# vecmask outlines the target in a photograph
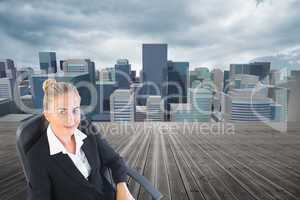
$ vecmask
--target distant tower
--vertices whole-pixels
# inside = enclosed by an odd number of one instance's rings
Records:
[[[143,83],[149,83],[149,82],[153,83],[157,86],[159,91],[157,91],[151,86],[146,86],[145,90],[145,94],[148,95],[160,95],[164,96],[165,95],[162,89],[163,82],[165,82],[167,78],[167,48],[168,50],[167,44],[143,44],[142,51],[143,73]]]
[[[39,52],[39,55],[40,69],[46,72],[47,73],[55,73],[57,72],[57,68],[56,53],[54,52]]]
[[[118,88],[123,89],[128,89],[130,88],[131,80],[130,71],[131,73],[131,65],[130,65],[128,60],[126,59],[119,59],[115,65],[115,73],[116,81],[118,85]]]
[[[16,69],[14,63],[14,61],[10,59],[3,59],[5,60],[0,60],[0,78],[9,78],[13,80],[13,82],[16,78]]]

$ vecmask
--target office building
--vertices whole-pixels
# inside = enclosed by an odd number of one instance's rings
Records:
[[[116,83],[118,84],[118,88],[123,89],[129,89],[132,81],[131,80],[131,65],[130,65],[128,60],[126,59],[119,59],[115,65],[115,73]]]
[[[147,98],[146,108],[147,106],[147,121],[163,121],[164,117],[163,116],[163,111],[164,105],[162,101],[161,96],[152,96],[152,95]]]
[[[56,53],[54,52],[39,52],[39,56],[40,70],[42,70],[46,73],[55,73],[57,72],[57,68]]]
[[[0,60],[0,78],[9,78],[13,80],[16,80],[16,71],[17,71],[14,64],[14,61],[10,59],[3,59],[5,60]]]
[[[143,44],[142,49],[143,76],[142,75],[143,81],[143,82],[146,86],[145,87],[145,91],[144,91],[146,95],[160,95],[164,96],[167,94],[164,94],[162,90],[163,84],[167,79],[167,53],[168,49],[167,44]]]
[[[117,89],[111,94],[110,99],[110,112],[111,122],[134,122],[135,112],[135,104],[134,95],[131,90],[125,89]]]
[[[287,106],[287,121],[292,122],[300,122],[300,109],[299,105],[300,95],[300,73],[294,71],[292,77],[287,81],[285,81],[277,85],[277,88],[279,88],[277,95],[275,91],[275,99],[278,104]]]
[[[272,99],[268,98],[260,93],[253,93],[253,89],[234,89],[228,93],[228,95],[225,100],[225,119],[228,121],[238,122],[261,121],[270,121],[272,118],[272,112],[271,105],[273,105]]]
[[[170,105],[170,120],[174,122],[211,122],[212,112],[213,96],[212,91],[206,88],[189,88],[188,91],[188,103],[184,104],[180,103]]]
[[[168,82],[167,89],[167,96],[175,96],[171,98],[168,99],[171,100],[167,103],[177,103],[181,102],[182,103],[186,103],[187,101],[187,91],[189,82],[188,81],[189,63],[187,62],[178,62],[168,61],[168,74],[167,78]],[[179,97],[174,97],[177,96]]]
[[[88,73],[90,77],[91,83],[95,85],[96,78],[95,71],[95,63],[89,59],[68,59],[63,62],[63,72],[80,73]]]
[[[130,74],[131,82],[134,83],[139,83],[139,80],[137,76],[136,75],[136,70],[131,70]]]
[[[100,70],[99,81],[104,82],[111,81],[115,82],[116,78],[115,77],[115,68],[105,68]]]
[[[13,100],[13,89],[14,85],[13,84],[13,80],[9,78],[0,78],[0,98],[4,98],[6,99]]]
[[[171,104],[170,105],[170,121],[175,122],[193,122],[197,121],[194,117],[192,112],[191,109],[191,105],[186,103],[173,103]]]
[[[243,64],[230,64],[230,78],[231,80],[234,79],[235,75],[240,74],[246,74],[258,76],[260,81],[262,81],[267,78],[270,72],[270,62],[253,62],[255,63]]]
[[[170,109],[170,104],[173,103],[187,103],[187,91],[189,82],[188,77],[189,79],[189,63],[187,62],[178,62],[168,61],[167,83],[166,88],[167,86],[167,97],[165,100],[164,105],[165,103],[165,109],[169,112],[166,112],[165,117],[166,121],[170,119],[169,113]]]
[[[227,70],[225,70],[224,73],[224,80],[223,84],[224,88],[223,86],[223,92],[227,94],[229,90],[230,78],[230,72]]]
[[[255,88],[256,86],[259,82],[259,77],[257,76],[246,74],[236,74],[233,81],[234,89],[242,89],[251,88]]]
[[[136,122],[141,122],[146,121],[147,115],[147,106],[136,106],[135,119]]]

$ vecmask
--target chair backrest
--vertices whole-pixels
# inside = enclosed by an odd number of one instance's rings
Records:
[[[32,146],[38,141],[41,136],[41,135],[47,126],[47,122],[42,115],[38,115],[31,118],[27,120],[20,125],[17,130],[17,140],[16,142],[17,146],[17,150],[19,157],[21,160],[21,162],[26,179],[28,182],[28,173],[29,171],[28,166],[28,162],[26,158],[26,155]]]

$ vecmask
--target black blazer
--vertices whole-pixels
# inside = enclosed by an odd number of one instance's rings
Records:
[[[111,185],[103,175],[104,168],[107,167],[111,169],[113,178],[115,183],[126,182],[127,178],[126,174],[127,168],[122,158],[110,146],[105,139],[102,138],[98,135],[87,135],[81,148],[82,148],[91,167],[91,172],[88,180],[81,174],[67,154],[60,153],[50,156],[48,141],[46,131],[33,147],[28,151],[29,171],[28,198],[30,200],[107,200],[115,198],[113,188]]]

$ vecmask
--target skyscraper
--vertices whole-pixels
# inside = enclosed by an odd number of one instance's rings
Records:
[[[229,74],[230,74],[228,70],[225,70],[224,73],[224,78],[223,87],[223,91],[224,93],[228,93],[230,80],[229,79]]]
[[[131,80],[130,71],[131,73],[131,65],[130,65],[128,60],[126,59],[119,59],[115,65],[115,71],[116,81],[118,85],[118,88],[123,89],[128,89],[130,88]]]
[[[189,82],[188,81],[189,63],[187,62],[176,62],[168,61],[168,73],[167,80],[168,82],[167,95],[180,95],[180,97],[176,98],[178,100],[170,101],[173,103],[177,103],[180,101],[178,101],[181,96],[182,99],[182,103],[186,103],[187,101],[187,91]]]
[[[55,73],[57,72],[57,68],[56,53],[54,52],[39,52],[39,55],[40,69],[46,72],[47,73]]]
[[[165,103],[165,109],[170,112],[170,104],[173,103],[186,103],[187,101],[187,91],[189,82],[188,77],[189,79],[188,73],[189,75],[189,63],[187,62],[178,62],[168,61],[167,81],[167,97]],[[167,112],[165,118],[166,116],[166,120],[169,120],[170,117]]]
[[[145,91],[144,91],[146,95],[160,95],[164,96],[165,95],[162,90],[162,86],[165,81],[166,81],[167,77],[167,44],[143,44],[142,48],[143,76],[143,82],[145,86]]]

